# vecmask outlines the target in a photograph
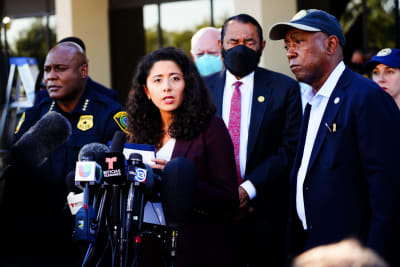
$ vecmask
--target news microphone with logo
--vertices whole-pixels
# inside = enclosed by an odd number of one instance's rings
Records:
[[[96,176],[94,180],[95,180],[97,186],[97,184],[101,185],[102,181],[102,171],[99,163],[101,163],[105,153],[109,151],[109,147],[101,143],[94,142],[84,145],[80,150],[78,156],[78,161],[91,161],[96,162],[96,168],[95,172]],[[76,174],[74,169],[67,174],[66,179],[66,186],[68,194],[67,199],[68,204],[72,215],[76,215],[80,208],[83,207],[83,196],[84,184],[80,182],[75,182],[75,178]],[[94,193],[99,191],[99,186],[95,187],[90,187],[90,195],[93,191]],[[96,211],[95,205],[93,205],[95,209]],[[82,182],[86,179],[83,179]]]
[[[123,151],[126,140],[126,134],[121,131],[115,132],[111,143],[110,152],[104,153],[104,158],[102,163],[103,177],[105,183],[111,185],[111,200],[110,215],[107,219],[108,224],[111,234],[111,245],[113,257],[113,266],[118,265],[119,262],[123,262],[120,258],[121,255],[119,246],[122,232],[121,229],[121,199],[123,190],[121,190],[122,185],[126,182],[126,177],[125,156],[123,155]]]
[[[76,164],[74,182],[76,187],[83,187],[83,205],[76,214],[75,221],[75,230],[73,236],[73,240],[78,241],[85,241],[94,242],[97,224],[95,210],[90,203],[90,192],[89,185],[101,184],[103,175],[101,167],[96,161],[103,159],[103,153],[110,151],[106,145],[99,143],[91,143],[83,146],[78,155],[78,161]],[[73,196],[69,195],[70,199],[77,200]]]
[[[120,131],[116,131],[114,135],[111,143],[110,152],[104,153],[104,158],[101,165],[103,172],[103,177],[105,181],[109,184],[114,184],[116,185],[121,184],[125,181],[126,177],[125,158],[123,154],[123,150],[126,139],[126,134]]]
[[[93,242],[95,241],[96,225],[96,216],[95,211],[90,203],[89,190],[89,185],[93,185],[101,180],[102,174],[101,167],[94,161],[79,161],[76,163],[75,176],[75,184],[84,185],[83,194],[83,207],[80,208],[76,214],[75,221],[75,227],[73,235],[73,241],[84,241]]]
[[[168,162],[165,166],[162,174],[160,195],[162,204],[163,204],[164,213],[167,225],[170,230],[169,233],[170,266],[174,266],[176,254],[182,246],[180,243],[183,226],[190,218],[193,208],[193,198],[196,182],[196,169],[193,163],[189,160],[182,157],[178,157]]]

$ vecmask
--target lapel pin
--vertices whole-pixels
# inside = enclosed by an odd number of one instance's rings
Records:
[[[263,103],[265,100],[264,96],[260,96],[257,98],[258,102]]]
[[[337,96],[334,100],[334,104],[338,104],[340,102],[340,98],[338,97]]]
[[[326,122],[325,121],[325,126],[328,130],[331,134],[332,132],[332,130]]]

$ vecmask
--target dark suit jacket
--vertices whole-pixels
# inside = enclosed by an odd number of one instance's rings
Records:
[[[277,257],[277,250],[281,252],[285,237],[285,227],[287,219],[289,188],[289,176],[295,154],[302,113],[299,87],[296,81],[282,74],[261,68],[256,68],[254,76],[254,85],[247,151],[247,157],[246,170],[244,179],[252,182],[257,191],[257,196],[250,202],[255,210],[247,221],[243,222],[241,229],[245,231],[245,235],[250,238],[249,243],[243,245],[250,248],[256,256],[266,258],[265,253],[271,252],[271,257]],[[218,110],[218,115],[222,114],[223,91],[225,86],[226,71],[217,73],[204,78],[211,92]]]
[[[350,236],[357,237],[365,244],[374,249],[394,264],[394,248],[399,248],[400,180],[399,168],[400,134],[400,113],[391,96],[383,91],[377,84],[351,71],[347,68],[342,75],[333,91],[322,119],[313,148],[303,188],[304,194],[305,211],[308,229],[305,249],[320,245],[338,241]],[[294,225],[300,222],[297,215],[295,200],[296,194],[297,172],[300,165],[300,153],[303,149],[299,147],[291,176],[292,194],[292,206],[291,229],[295,229]],[[336,132],[330,132],[324,123],[329,126],[336,122]],[[297,239],[296,235],[292,234],[292,240]],[[392,266],[400,266],[398,261]]]
[[[184,250],[181,258],[177,258],[179,266],[232,266],[232,241],[233,237],[231,228],[234,214],[238,205],[238,195],[233,146],[227,129],[222,119],[215,116],[211,120],[207,128],[201,132],[199,136],[192,140],[185,140],[177,139],[173,153],[171,158],[181,157],[185,157],[193,162],[197,171],[197,181],[195,193],[193,217],[190,223],[184,226],[183,244]]]

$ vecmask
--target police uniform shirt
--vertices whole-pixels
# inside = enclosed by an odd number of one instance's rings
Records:
[[[115,131],[123,131],[127,133],[127,115],[122,106],[118,103],[99,93],[88,86],[74,110],[70,112],[64,112],[60,109],[55,101],[49,98],[44,99],[37,105],[31,108],[22,114],[20,121],[17,126],[15,133],[16,140],[18,139],[45,114],[50,111],[56,111],[63,115],[71,124],[72,134],[65,144],[54,151],[51,155],[46,163],[50,167],[53,177],[50,182],[54,182],[54,176],[59,177],[64,183],[67,173],[75,168],[80,148],[86,144],[96,142],[107,144],[113,137]]]

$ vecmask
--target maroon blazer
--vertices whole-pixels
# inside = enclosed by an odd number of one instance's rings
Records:
[[[194,205],[191,223],[184,226],[183,239],[183,253],[177,256],[177,266],[232,266],[232,243],[233,237],[232,227],[233,217],[239,204],[238,193],[238,183],[237,183],[233,145],[228,131],[221,117],[213,116],[210,121],[208,127],[204,130],[193,140],[183,140],[177,139],[173,153],[171,158],[180,157],[185,157],[193,162],[197,171],[197,181],[194,199]]]

